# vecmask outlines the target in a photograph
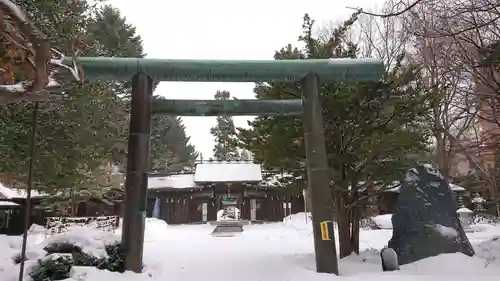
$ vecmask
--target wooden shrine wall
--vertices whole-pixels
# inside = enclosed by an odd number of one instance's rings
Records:
[[[160,200],[160,218],[167,222],[167,224],[183,224],[202,223],[202,203],[207,203],[207,221],[216,221],[217,217],[217,207],[213,205],[212,200],[207,198],[172,198],[162,197]],[[251,199],[256,199],[258,207],[256,210],[256,221],[271,222],[275,222],[282,221],[285,216],[305,211],[304,210],[304,203],[302,197],[279,196],[269,196],[266,198],[245,198],[240,206],[241,216],[242,220],[251,220]],[[148,216],[151,216],[154,208],[154,200],[151,198],[148,202]],[[284,203],[292,203],[285,205],[288,209],[284,209]]]

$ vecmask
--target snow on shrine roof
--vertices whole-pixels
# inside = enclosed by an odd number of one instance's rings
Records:
[[[263,180],[261,166],[257,164],[246,162],[240,162],[232,161],[224,162],[216,162],[200,163],[196,165],[194,180],[196,182],[260,182]]]
[[[26,190],[22,189],[13,188],[9,188],[0,182],[0,197],[2,197],[6,199],[19,198],[26,198],[27,194]],[[32,190],[31,193],[31,197],[34,198],[44,197],[46,195],[36,190]]]
[[[466,191],[466,189],[465,188],[452,183],[448,183],[449,187],[452,191]],[[400,189],[401,186],[399,185],[392,188],[385,190],[385,192],[392,192],[399,193]]]
[[[194,181],[194,174],[177,174],[179,175],[162,176],[148,177],[148,189],[155,189],[170,188],[174,189],[191,188],[202,188],[202,186],[197,185]]]
[[[20,205],[14,202],[8,201],[0,201],[0,207],[6,207],[4,206],[11,207],[20,206]]]

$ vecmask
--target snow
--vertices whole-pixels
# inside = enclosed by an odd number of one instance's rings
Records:
[[[473,213],[473,211],[469,209],[464,207],[465,208],[459,208],[457,211],[457,213]]]
[[[500,258],[500,236],[497,236],[492,238],[477,245],[475,248],[476,255],[488,261],[493,262]]]
[[[457,231],[453,228],[445,226],[438,224],[437,224],[433,226],[433,229],[439,233],[444,237],[449,238],[454,238],[458,236],[458,235]]]
[[[159,281],[163,280],[250,281],[260,280],[265,281],[300,281],[304,280],[315,281],[338,279],[357,281],[371,280],[376,281],[470,281],[472,277],[479,278],[483,281],[497,280],[500,269],[500,241],[494,237],[500,236],[500,226],[486,225],[480,232],[467,233],[478,255],[472,258],[461,254],[444,254],[402,266],[399,271],[382,273],[379,250],[386,245],[392,234],[392,230],[360,230],[360,256],[352,255],[343,259],[339,263],[341,277],[315,273],[314,247],[312,237],[311,219],[304,212],[286,217],[282,223],[255,225],[246,225],[241,235],[230,237],[214,237],[210,235],[214,227],[209,225],[192,225],[170,226],[157,219],[147,219],[145,230],[144,257],[145,268],[142,274],[128,272],[121,274],[84,267],[73,267],[71,280],[87,281],[96,280],[121,281]],[[94,229],[84,228],[73,229],[66,233],[45,237],[41,226],[33,226],[28,239],[28,256],[36,258],[43,256],[42,247],[50,242],[71,240],[84,248],[86,252],[102,254],[103,244],[116,242],[119,237],[119,230],[115,234]],[[19,267],[12,262],[12,257],[20,252],[21,236],[0,236],[0,275],[3,281],[16,281]],[[37,261],[27,261],[27,269]]]
[[[159,177],[148,177],[148,189],[166,189],[170,188],[174,189],[191,188],[204,188],[196,184],[194,180],[194,174],[180,174],[178,175],[174,175]]]
[[[473,197],[471,201],[474,203],[485,203],[486,201],[484,198],[480,197],[475,197],[474,199]]]
[[[467,190],[463,187],[452,183],[449,183],[449,186],[451,190],[457,192],[465,191]],[[413,173],[408,173],[407,176],[406,180],[411,182],[414,181],[418,180],[416,172],[416,170],[414,171],[411,172]],[[398,193],[400,190],[401,186],[397,186],[386,190],[385,192],[393,192]]]
[[[392,223],[392,214],[387,214],[383,215],[379,215],[372,218],[372,219],[375,223],[380,229],[391,229],[393,228]]]
[[[80,247],[83,252],[99,257],[103,257],[107,255],[104,248],[105,245],[110,245],[118,243],[120,240],[119,236],[112,232],[108,232],[97,229],[92,228],[78,227],[74,227],[64,233],[59,234],[50,236],[42,243],[39,245],[43,247],[42,248],[50,244],[68,243],[72,243],[76,246]]]
[[[261,166],[253,163],[237,162],[213,162],[211,163],[205,163],[197,164],[196,167],[194,179],[195,182],[260,182],[263,180]]]
[[[450,189],[453,191],[466,191],[466,189],[465,188],[452,183],[449,183]]]
[[[8,201],[0,201],[0,206],[20,206],[20,205],[14,202]]]
[[[23,189],[9,188],[0,182],[0,196],[3,196],[5,200],[6,199],[19,198],[26,198],[27,194],[26,190]],[[42,193],[32,189],[31,193],[31,197],[33,198],[46,196]]]

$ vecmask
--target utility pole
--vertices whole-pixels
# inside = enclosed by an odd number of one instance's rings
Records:
[[[142,272],[142,266],[145,219],[146,215],[148,175],[150,163],[150,142],[151,120],[151,105],[153,90],[153,80],[144,73],[138,73],[133,76],[132,85],[130,123],[128,144],[127,169],[125,184],[125,206],[122,230],[122,246],[125,252],[125,269],[138,273]]]
[[[305,146],[307,162],[307,175],[308,187],[312,218],[315,254],[317,272],[339,274],[333,225],[333,205],[330,187],[329,186],[328,163],[327,163],[323,122],[319,88],[319,77],[312,72],[305,76],[301,82],[301,86],[303,103],[303,119]]]

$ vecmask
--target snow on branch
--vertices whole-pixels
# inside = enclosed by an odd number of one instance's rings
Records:
[[[31,22],[19,6],[9,0],[0,0],[0,41],[3,51],[2,57],[6,61],[1,63],[0,68],[0,99],[0,105],[4,105],[21,101],[41,101],[47,98],[50,92],[61,85],[54,80],[54,74],[61,70],[68,71],[76,80],[81,82],[83,79],[83,73],[74,60],[71,66],[64,65],[62,62],[66,57],[62,53],[51,47],[48,37]],[[22,81],[16,81],[15,71],[17,73],[21,72],[26,79]],[[76,54],[71,55],[75,58]]]

